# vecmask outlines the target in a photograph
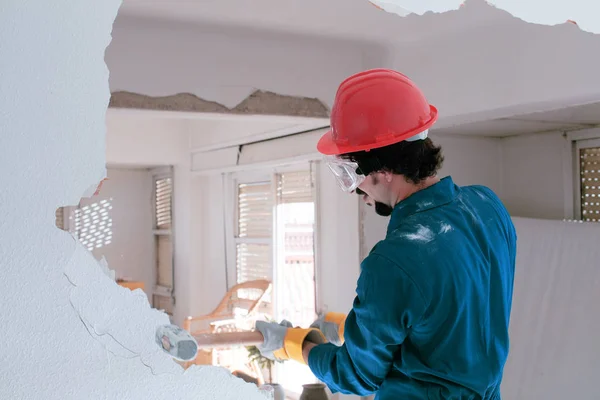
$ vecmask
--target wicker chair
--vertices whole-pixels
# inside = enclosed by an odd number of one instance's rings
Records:
[[[183,328],[193,335],[207,333],[230,332],[238,332],[252,330],[257,317],[262,314],[271,315],[272,311],[268,299],[272,286],[269,280],[254,280],[241,283],[234,286],[227,292],[221,301],[211,313],[201,316],[194,317],[190,316],[183,322]],[[247,365],[247,359],[242,367],[239,348],[237,352],[230,348],[219,348],[215,349],[200,349],[195,360],[183,364],[186,368],[193,364],[200,365],[219,365],[226,368],[233,369],[245,368],[251,374],[256,375],[257,370],[255,365]],[[203,325],[200,329],[194,327],[199,323]],[[263,376],[256,376],[259,381],[263,380]]]

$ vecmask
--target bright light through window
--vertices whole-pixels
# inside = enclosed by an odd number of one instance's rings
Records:
[[[112,198],[108,200],[104,200],[84,206],[75,210],[72,217],[74,219],[75,235],[84,246],[90,251],[110,244],[112,240],[112,219],[109,212],[112,208],[111,202]]]
[[[301,203],[284,203],[277,206],[278,229],[277,233],[278,249],[278,261],[275,285],[277,296],[278,320],[287,319],[297,326],[307,327],[315,320],[315,274],[313,241],[314,235],[314,202],[305,202]],[[278,381],[287,390],[298,394],[302,392],[302,385],[316,382],[316,379],[308,367],[299,363],[278,364],[277,376]]]

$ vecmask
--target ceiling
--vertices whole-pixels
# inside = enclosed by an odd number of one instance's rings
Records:
[[[438,135],[462,135],[496,137],[505,137],[523,134],[528,134],[555,131],[568,131],[582,129],[600,125],[600,102],[586,104],[551,110],[493,119],[482,120],[459,124],[448,125],[441,121],[437,129],[432,129],[432,132]]]
[[[131,16],[230,27],[249,28],[268,31],[283,32],[322,37],[333,37],[364,41],[391,42],[415,41],[427,36],[437,35],[452,30],[484,25],[513,18],[510,14],[495,8],[482,0],[472,0],[458,12],[449,12],[442,14],[428,13],[422,16],[411,14],[403,18],[379,9],[367,0],[303,0],[299,1],[257,0],[240,2],[231,0],[124,0],[119,12],[121,16]]]

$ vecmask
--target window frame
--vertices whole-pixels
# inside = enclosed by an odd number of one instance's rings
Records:
[[[151,302],[154,307],[154,296],[167,297],[171,300],[172,313],[167,313],[172,316],[176,313],[176,298],[175,294],[176,286],[175,244],[174,225],[174,201],[176,184],[174,177],[174,170],[173,166],[150,168],[151,184],[152,192],[151,196],[152,212],[152,228],[153,248],[154,270],[154,281],[150,298]],[[156,181],[167,178],[171,178],[171,225],[169,229],[157,229],[158,223],[157,218],[156,199]],[[159,236],[169,236],[171,244],[172,283],[171,287],[162,286],[158,284],[158,266],[159,258],[157,240]]]
[[[222,173],[225,202],[224,207],[225,229],[226,275],[227,290],[237,283],[237,261],[236,247],[239,242],[238,233],[238,196],[237,192],[239,184],[246,184],[270,181],[271,186],[274,210],[276,205],[277,189],[277,175],[288,172],[311,171],[314,186],[312,192],[315,211],[315,224],[313,233],[315,281],[315,313],[319,307],[320,285],[319,230],[320,232],[319,197],[318,187],[319,177],[319,162],[309,160],[255,169],[248,171],[241,171]],[[275,240],[277,236],[277,219],[274,213],[273,224],[271,237],[269,241],[271,246],[271,260],[273,267],[273,283],[276,279],[276,270],[275,265],[278,255]],[[274,314],[278,314],[277,302],[274,302]]]
[[[259,170],[255,171],[237,172],[224,174],[224,179],[225,211],[224,215],[226,222],[225,226],[226,268],[226,282],[228,290],[237,283],[237,245],[241,243],[258,244],[267,244],[271,246],[271,250],[274,249],[272,235],[270,240],[247,238],[240,238],[238,221],[239,217],[239,207],[238,188],[240,184],[250,184],[264,182],[270,182],[272,194],[276,189],[274,186],[273,178],[269,171]],[[273,254],[271,254],[271,264],[274,261]]]
[[[583,146],[596,147],[588,145],[594,141],[600,139],[600,127],[580,130],[565,132],[566,143],[563,152],[563,168],[564,198],[564,216],[566,220],[581,220],[581,192],[579,151]]]
[[[581,213],[581,172],[580,151],[584,149],[595,148],[600,148],[600,132],[598,138],[593,138],[578,140],[574,143],[574,153],[573,155],[575,164],[576,164],[574,181],[575,185],[574,213],[575,219],[582,220],[583,217]]]

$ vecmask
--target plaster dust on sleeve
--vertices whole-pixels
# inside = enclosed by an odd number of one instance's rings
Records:
[[[0,399],[153,399],[240,399],[259,400],[265,397],[255,386],[235,377],[222,367],[193,366],[185,370],[161,349],[155,338],[157,328],[170,323],[166,314],[151,307],[145,294],[118,286],[105,260],[99,261],[68,233],[56,228],[54,221],[56,207],[76,203],[82,196],[89,196],[105,174],[105,118],[109,97],[108,72],[104,63],[104,52],[110,41],[111,28],[120,4],[118,0],[70,0],[40,1],[4,0],[0,3],[0,134],[0,171],[4,188],[0,193],[0,292],[2,302],[3,339],[0,343]]]

